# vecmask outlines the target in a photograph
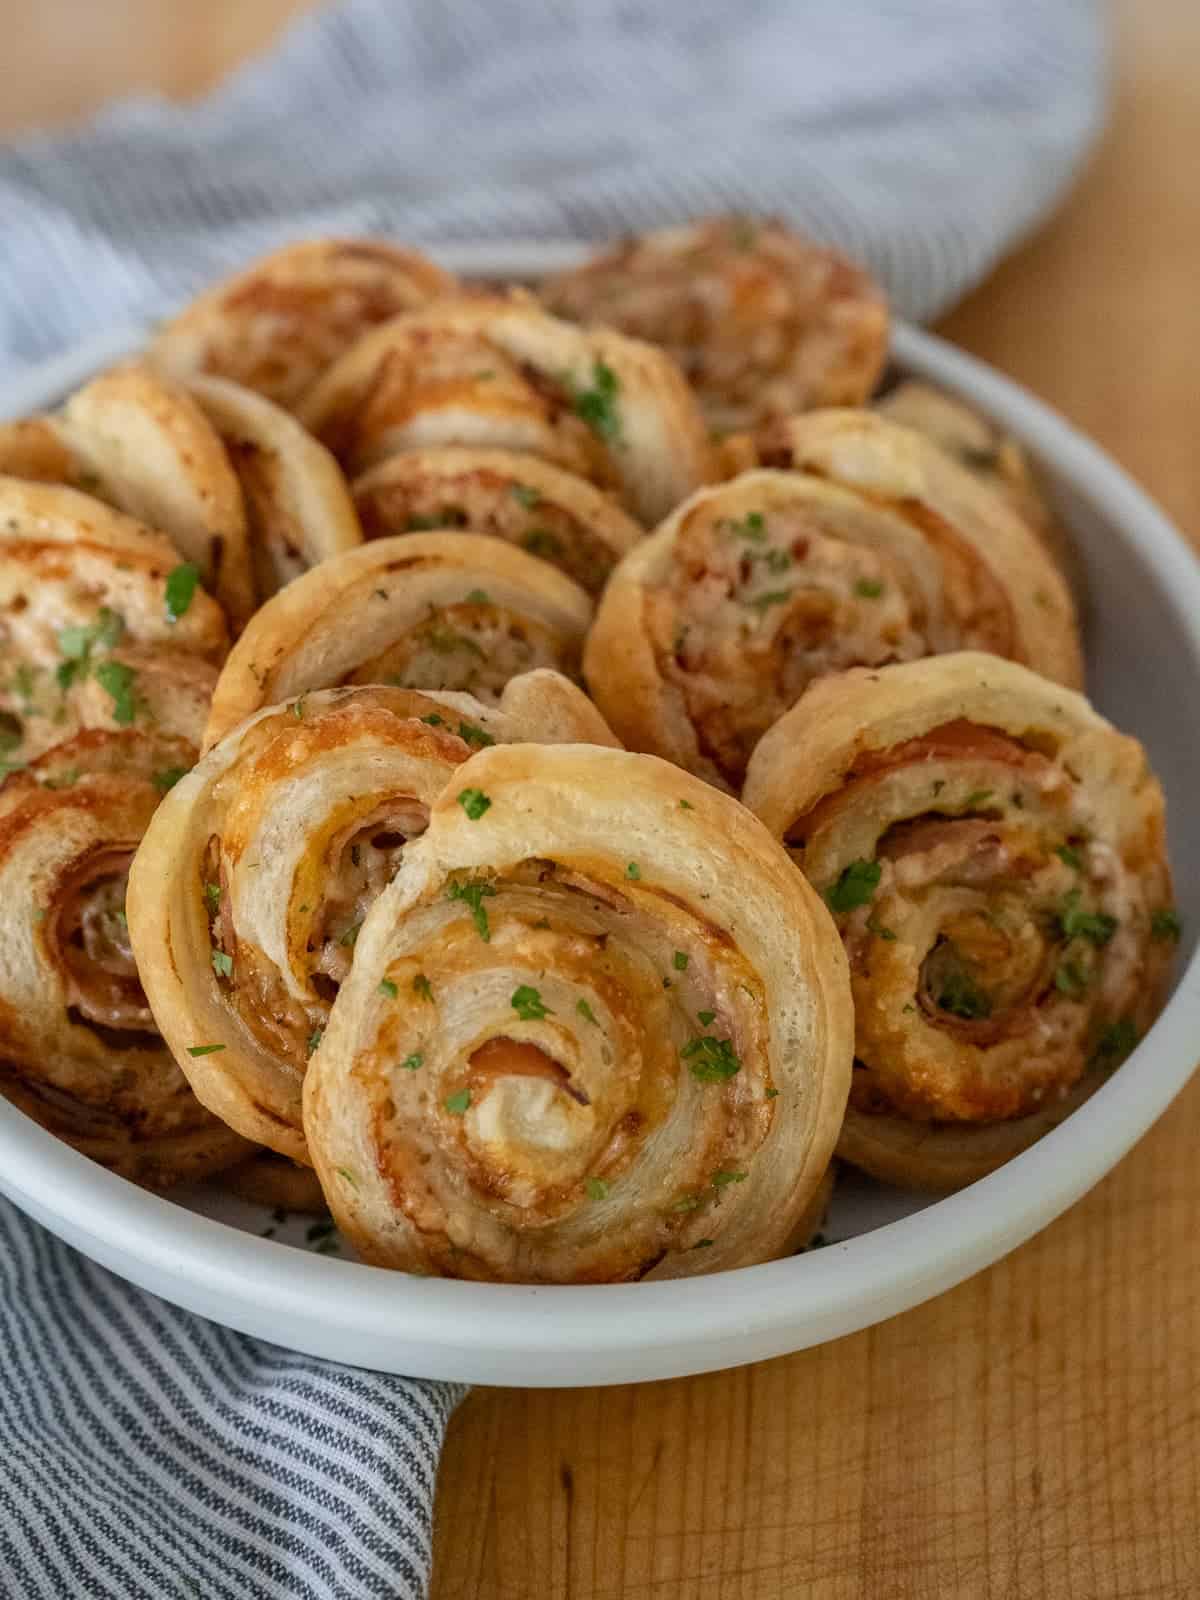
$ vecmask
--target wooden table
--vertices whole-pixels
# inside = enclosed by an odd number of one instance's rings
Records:
[[[725,1374],[639,1388],[545,1392],[476,1391],[454,1419],[442,1472],[436,1535],[435,1600],[1024,1600],[1190,1600],[1200,1594],[1200,1183],[1200,1082],[1196,1083],[1126,1161],[1071,1213],[995,1268],[929,1305],[825,1348]],[[1021,379],[1098,439],[1141,479],[1194,538],[1200,528],[1200,206],[1200,0],[1120,0],[1115,108],[1111,132],[1063,213],[943,323],[945,334]],[[0,128],[58,119],[135,85],[191,93],[269,37],[297,0],[115,0],[90,8],[70,0],[0,0],[7,73]],[[1194,737],[1198,707],[1180,706],[1180,737]]]

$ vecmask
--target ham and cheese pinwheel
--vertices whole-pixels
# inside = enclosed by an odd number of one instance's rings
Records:
[[[426,696],[399,688],[372,687],[315,692],[260,711],[229,734],[171,791],[148,831],[131,874],[128,914],[133,947],[154,1017],[201,1101],[245,1136],[299,1162],[308,1160],[301,1124],[300,1095],[305,1066],[321,1037],[332,1001],[350,969],[362,919],[396,870],[410,841],[423,831],[433,804],[471,750],[504,739],[612,740],[602,720],[579,690],[553,672],[537,672],[511,683],[496,709],[462,695]]]
[[[557,314],[587,323],[601,323],[662,346],[673,356],[697,392],[710,426],[718,432],[749,428],[769,417],[821,406],[862,404],[875,387],[887,356],[888,314],[882,292],[865,271],[840,254],[794,232],[775,220],[756,221],[734,216],[712,218],[631,239],[545,284],[539,294]]]
[[[185,377],[203,373],[233,380],[289,408],[360,335],[374,325],[425,302],[454,292],[456,280],[419,253],[369,239],[319,239],[286,245],[212,287],[161,328],[146,354],[166,371]]]
[[[1105,722],[1082,698],[1012,663],[973,652],[835,677],[815,685],[764,737],[751,760],[744,800],[785,844],[835,914],[850,961],[857,1023],[854,1081],[839,1153],[882,1179],[925,1188],[955,1188],[989,1172],[1060,1121],[1132,1051],[1161,1008],[1178,927],[1166,857],[1163,796],[1140,745]]]
[[[970,646],[1011,657],[1073,686],[1081,681],[1081,658],[1073,607],[1063,579],[1033,535],[1005,504],[921,436],[863,413],[816,412],[789,422],[795,449],[787,470],[754,470],[693,496],[623,559],[606,587],[585,649],[584,668],[590,690],[626,746],[656,753],[736,793],[754,744],[815,678],[860,665],[881,665]]]
[[[215,691],[205,741],[206,748],[257,709],[312,690],[348,684],[381,683],[410,688],[462,690],[494,705],[511,678],[544,666],[574,675],[593,608],[588,595],[560,571],[502,540],[472,533],[432,532],[377,540],[326,561],[289,585],[258,611],[226,661]]]
[[[828,913],[762,826],[734,801],[655,758],[596,748],[521,745],[484,750],[459,769],[432,809],[428,827],[363,925],[349,981],[343,985],[305,1082],[304,1123],[310,1150],[340,1229],[367,1261],[411,1271],[516,1282],[595,1282],[688,1276],[770,1259],[804,1242],[846,1104],[852,1024],[843,952]]]
[[[356,480],[352,492],[365,538],[370,539],[433,528],[459,528],[508,540],[563,571],[590,594],[598,595],[615,565],[642,536],[644,530],[620,508],[612,496],[577,475],[532,456],[509,450],[451,446],[431,449],[414,449],[391,456]]]
[[[548,315],[529,295],[517,291],[446,301],[393,319],[360,338],[307,394],[297,412],[307,427],[330,448],[351,475],[358,475],[397,452],[450,445],[484,446],[533,455],[615,492],[627,509],[644,524],[652,523],[713,474],[713,465],[701,415],[679,369],[660,349],[607,330],[583,330]]]
[[[200,1105],[158,1034],[133,959],[124,908],[129,862],[160,799],[196,759],[193,744],[143,731],[94,731],[79,734],[7,778],[0,792],[0,901],[6,909],[0,979],[0,1093],[57,1136],[126,1177],[155,1188],[218,1171],[244,1157],[251,1148]]]

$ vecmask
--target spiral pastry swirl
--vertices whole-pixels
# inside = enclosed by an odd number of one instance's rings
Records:
[[[450,300],[391,320],[359,339],[306,396],[297,414],[354,477],[399,451],[454,445],[486,446],[533,455],[613,491],[640,522],[652,523],[714,473],[702,417],[678,368],[660,349],[603,329],[585,331],[548,315],[524,292]]]
[[[209,289],[161,329],[147,352],[149,360],[179,377],[208,374],[226,378],[259,392],[289,409],[354,340],[374,325],[432,299],[453,293],[456,280],[419,253],[369,239],[318,239],[291,244],[260,259]]]
[[[128,1178],[157,1188],[217,1171],[244,1157],[250,1147],[202,1108],[158,1035],[138,977],[126,925],[125,888],[130,860],[163,792],[193,763],[195,748],[184,741],[150,733],[86,731],[9,776],[0,792],[0,895],[8,909],[0,981],[0,1092],[58,1137]]]
[[[755,470],[693,496],[622,560],[602,598],[585,650],[585,676],[605,716],[627,746],[661,755],[736,793],[755,743],[817,677],[861,665],[884,665],[970,645],[1034,657],[1044,670],[1075,680],[1078,664],[1073,615],[1062,580],[1029,532],[1013,518],[1006,553],[976,521],[939,525],[935,536],[906,502],[885,503],[851,483],[793,471]],[[1062,629],[1017,631],[1016,619],[1043,615],[1031,598],[1042,586],[1062,612]]]
[[[1166,857],[1163,795],[1138,742],[1113,730],[1084,700],[1017,665],[976,653],[960,653],[816,683],[758,745],[746,776],[745,801],[786,845],[837,917],[850,962],[857,1022],[856,1067],[840,1154],[881,1178],[922,1187],[955,1188],[997,1167],[1061,1119],[1130,1053],[1161,1007],[1178,930]]]
[[[387,687],[329,690],[261,711],[230,734],[169,795],[147,832],[131,876],[128,912],[131,941],[154,1016],[201,1101],[245,1136],[301,1163],[308,1160],[301,1124],[300,1090],[307,1061],[320,1039],[333,998],[350,970],[359,929],[372,902],[394,875],[409,841],[423,832],[433,802],[472,750],[503,739],[612,739],[583,693],[551,672],[515,681],[497,709],[456,694],[433,697]]]
[[[842,951],[827,913],[765,831],[736,802],[656,759],[611,750],[523,745],[482,750],[455,774],[389,890],[375,904],[305,1084],[304,1124],[317,1169],[339,1227],[371,1263],[456,1277],[529,1282],[595,1282],[692,1275],[769,1259],[804,1237],[842,1116],[849,1074],[851,1019]]]
[[[635,237],[542,285],[540,295],[555,313],[581,322],[599,322],[666,348],[696,390],[711,428],[718,432],[749,428],[771,416],[831,405],[859,405],[871,394],[884,366],[888,342],[888,314],[882,291],[863,270],[836,251],[820,245],[774,220],[716,217]]]
[[[354,481],[353,495],[365,538],[372,539],[429,528],[459,528],[508,540],[561,570],[592,595],[599,594],[617,561],[642,537],[643,530],[608,495],[584,479],[530,455],[499,449],[449,447],[427,450],[414,449],[392,456]]]
[[[198,743],[228,632],[219,606],[198,584],[195,572],[164,537],[76,490],[0,477],[0,755],[9,769],[91,727],[155,729]]]
[[[592,609],[588,595],[558,570],[501,540],[474,534],[435,532],[377,540],[333,558],[304,574],[260,609],[229,656],[215,689],[205,743],[207,748],[255,710],[311,690],[350,684],[383,683],[401,687],[463,691],[494,705],[512,677],[543,667],[575,675]]]

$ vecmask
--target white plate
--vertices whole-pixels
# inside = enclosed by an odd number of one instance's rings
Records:
[[[267,1214],[207,1191],[169,1199],[148,1194],[85,1160],[0,1100],[0,1188],[32,1215],[92,1257],[143,1287],[234,1328],[338,1361],[402,1373],[527,1386],[596,1384],[672,1377],[767,1358],[849,1333],[896,1314],[954,1285],[1021,1243],[1084,1194],[1160,1116],[1193,1072],[1200,1020],[1200,973],[1193,931],[1200,923],[1200,745],[1192,730],[1200,691],[1200,566],[1165,517],[1104,453],[1016,385],[928,334],[900,325],[893,335],[895,365],[954,390],[1005,424],[1036,453],[1085,560],[1090,595],[1088,684],[1099,708],[1145,741],[1168,794],[1173,864],[1186,928],[1179,977],[1167,1010],[1126,1064],[1068,1121],[995,1175],[950,1198],[926,1200],[852,1178],[839,1186],[825,1249],[783,1261],[695,1280],[616,1286],[528,1287],[417,1279],[306,1251],[303,1223],[290,1223],[273,1239],[260,1238]],[[113,333],[0,387],[0,417],[43,407],[142,340],[137,329]],[[445,264],[461,270],[530,277],[572,259],[575,247],[510,245],[442,251]]]

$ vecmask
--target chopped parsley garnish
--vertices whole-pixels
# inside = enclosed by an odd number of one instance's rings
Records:
[[[81,775],[79,767],[70,767],[54,777],[49,777],[44,780],[44,788],[51,790],[62,790],[74,787]]]
[[[310,1056],[316,1052],[322,1042],[325,1030],[321,1027],[317,1027],[310,1035],[306,1043],[307,1053]]]
[[[669,1208],[672,1213],[687,1213],[699,1209],[704,1202],[704,1197],[695,1195],[688,1195],[673,1203]]]
[[[733,536],[758,544],[765,543],[767,536],[765,518],[762,512],[750,512],[743,520],[729,519],[725,525]]]
[[[465,1088],[445,1098],[444,1108],[453,1115],[463,1115],[471,1104],[471,1092],[469,1088]]]
[[[576,1008],[579,1015],[594,1026],[599,1026],[598,1021],[593,1012],[588,1000],[581,998],[577,1001]]]
[[[545,1006],[537,989],[526,985],[521,985],[511,995],[511,1005],[521,1019],[528,1021],[542,1020],[547,1014],[553,1014],[552,1008]]]
[[[445,720],[440,714],[432,713],[420,719],[423,723],[432,726],[445,726]]]
[[[35,686],[35,671],[28,663],[20,663],[15,670],[11,686],[13,692],[23,701],[25,711],[29,712]]]
[[[692,803],[685,799],[679,799],[679,809],[690,810],[695,809]]]
[[[209,881],[204,884],[204,898],[209,909],[215,912],[219,908],[221,900],[221,888],[218,882]]]
[[[792,596],[794,590],[788,589],[770,591],[756,596],[747,602],[748,606],[763,615],[771,606],[787,602]]]
[[[98,613],[96,621],[89,625],[71,625],[63,628],[58,635],[58,643],[61,654],[73,662],[88,663],[93,646],[98,645],[111,649],[119,642],[124,632],[124,623],[120,614],[104,606]]]
[[[686,971],[689,964],[689,958],[686,952],[676,950],[673,955],[673,965],[676,971]]]
[[[1139,1036],[1132,1019],[1125,1017],[1104,1027],[1098,1036],[1090,1064],[1107,1071],[1113,1070],[1125,1060],[1137,1045]]]
[[[687,1063],[692,1076],[701,1082],[709,1083],[728,1080],[738,1073],[741,1065],[730,1040],[706,1035],[690,1040],[680,1051],[681,1058]]]
[[[231,955],[222,950],[214,948],[211,954],[212,967],[216,974],[227,978],[231,976],[233,967],[233,960]]]
[[[468,818],[473,821],[481,818],[492,805],[491,799],[480,789],[468,787],[461,791],[456,798]]]
[[[967,810],[975,809],[984,805],[994,796],[994,789],[981,789],[968,794],[964,803]]]
[[[1071,846],[1065,844],[1056,848],[1055,853],[1067,866],[1077,871],[1082,870],[1082,860],[1078,850]]]
[[[291,714],[298,720],[303,720],[305,713],[305,696],[301,695],[290,707]]]
[[[712,1175],[712,1185],[717,1188],[722,1188],[732,1184],[740,1183],[746,1180],[748,1175],[745,1171],[719,1170]]]
[[[460,721],[458,728],[459,737],[470,746],[477,748],[489,747],[495,744],[494,738],[476,724]]]
[[[609,444],[620,443],[621,427],[617,406],[619,381],[614,371],[598,358],[594,363],[591,388],[573,388],[571,398],[574,412],[596,435]]]
[[[892,942],[898,938],[894,930],[878,924],[874,917],[868,917],[866,925],[868,930],[875,936],[885,941]]]
[[[466,603],[473,604],[486,604],[490,603],[489,595],[482,588],[475,588],[466,595]]]
[[[595,1177],[588,1177],[585,1186],[588,1197],[596,1202],[605,1199],[608,1195],[610,1186],[606,1181]]]
[[[355,944],[364,919],[360,919],[346,928],[339,937],[338,944],[343,947],[352,948]]]
[[[779,1090],[775,1088],[770,1088],[765,1091],[765,1099],[772,1099],[779,1096]]]
[[[707,1026],[715,1019],[715,1012],[710,1010],[698,1012],[698,1019],[702,1025]]]
[[[191,769],[184,767],[172,767],[153,772],[152,779],[155,788],[162,793],[169,792],[187,773]]]
[[[165,601],[167,618],[172,623],[179,620],[191,606],[200,577],[199,569],[195,564],[188,562],[175,567],[168,575],[165,586]]]
[[[1058,992],[1071,999],[1080,999],[1086,991],[1090,980],[1089,974],[1076,962],[1066,961],[1059,964],[1055,973],[1055,987]]]
[[[378,985],[379,992],[388,998],[393,1000],[397,998],[398,994],[398,988],[395,982],[387,978],[383,978]]]
[[[434,1003],[432,984],[425,974],[419,974],[413,979],[412,986],[413,991],[422,1000],[429,1003]]]
[[[1066,939],[1084,938],[1099,946],[1106,944],[1112,937],[1118,926],[1118,920],[1105,913],[1084,911],[1080,906],[1081,894],[1080,890],[1073,890],[1066,896],[1058,916],[1062,932]]]
[[[95,668],[94,673],[96,680],[112,700],[112,715],[115,722],[123,727],[134,722],[136,714],[136,706],[134,692],[135,672],[125,664],[108,658]]]
[[[405,1058],[400,1064],[401,1070],[412,1071],[418,1070],[423,1064],[423,1055],[419,1052],[414,1052]]]
[[[194,1057],[200,1057],[226,1050],[226,1045],[222,1043],[200,1045],[187,1047],[188,1054]]]
[[[705,1238],[698,1241],[690,1248],[694,1250],[705,1249],[713,1246],[714,1240],[710,1238]]]
[[[1179,940],[1182,930],[1181,920],[1174,908],[1160,908],[1153,913],[1151,919],[1151,932],[1153,940]]]
[[[358,1188],[357,1180],[349,1169],[340,1166],[335,1169],[336,1173],[354,1188]]]
[[[856,596],[867,599],[878,599],[883,595],[885,586],[881,580],[863,578],[855,582],[854,589]]]
[[[871,903],[881,878],[881,866],[878,861],[857,859],[844,869],[836,882],[825,892],[825,898],[831,910],[836,913],[844,913]]]
[[[564,553],[564,547],[560,538],[545,529],[538,528],[530,530],[522,536],[522,544],[529,552],[541,557],[561,557]]]
[[[541,495],[536,488],[520,483],[515,483],[510,486],[510,493],[525,509],[532,509],[540,503]]]
[[[432,531],[445,526],[443,519],[437,515],[419,514],[413,514],[407,518],[404,531]]]
[[[474,639],[438,622],[424,628],[420,636],[421,640],[438,655],[448,655],[460,650],[466,650],[483,659],[484,652]]]
[[[770,573],[776,576],[791,569],[793,559],[790,551],[773,548],[763,553],[761,557]]]
[[[992,1004],[989,996],[965,970],[950,968],[942,978],[936,1002],[940,1009],[964,1020],[982,1020],[991,1016]]]
[[[485,883],[458,883],[452,882],[447,886],[446,897],[452,901],[461,901],[469,907],[479,936],[485,942],[490,942],[491,935],[487,912],[482,902],[487,898],[495,897],[496,892],[495,888]]]
[[[641,879],[641,868],[637,862],[629,862],[626,867],[626,878],[630,880],[637,881]]]

